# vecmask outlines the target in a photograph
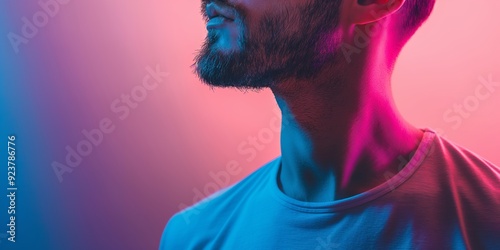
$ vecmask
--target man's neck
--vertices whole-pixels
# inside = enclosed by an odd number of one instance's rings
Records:
[[[349,197],[368,190],[385,182],[387,173],[396,174],[399,170],[401,156],[408,157],[417,147],[423,135],[422,131],[406,123],[398,113],[392,99],[388,80],[390,76],[372,77],[358,77],[337,79],[332,82],[285,82],[272,89],[282,113],[281,148],[281,164],[278,183],[285,194],[298,200],[314,202],[331,201]],[[376,83],[366,79],[379,79]]]

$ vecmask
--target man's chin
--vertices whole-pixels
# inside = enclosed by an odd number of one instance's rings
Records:
[[[228,76],[224,77],[214,77],[211,73],[204,74],[204,72],[197,72],[197,75],[201,82],[211,87],[228,88],[236,88],[242,90],[259,90],[270,86],[264,85],[258,82],[252,80],[248,78],[239,78],[233,75]]]
[[[256,68],[254,64],[248,62],[252,60],[242,54],[240,53],[233,53],[225,54],[211,50],[206,53],[202,53],[197,56],[195,73],[202,82],[210,86],[226,88],[227,87],[232,87],[242,89],[261,89],[270,86],[270,79],[264,77],[260,74],[255,74],[255,72],[259,72],[260,70]]]
[[[242,90],[259,90],[267,87],[269,86],[263,86],[256,84],[249,84],[248,82],[240,81],[224,81],[217,79],[209,79],[201,77],[198,78],[205,84],[211,87],[228,88],[236,88]]]

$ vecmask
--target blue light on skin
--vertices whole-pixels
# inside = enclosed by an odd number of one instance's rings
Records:
[[[207,28],[209,35],[213,35],[212,33],[216,33],[215,43],[211,49],[216,49],[222,52],[228,52],[239,49],[239,38],[242,31],[239,26],[237,21],[222,17],[223,16],[219,16],[209,20],[207,23]]]

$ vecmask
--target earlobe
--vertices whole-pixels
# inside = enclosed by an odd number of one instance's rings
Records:
[[[350,19],[353,24],[366,24],[374,22],[386,17],[394,13],[404,4],[405,0],[366,0],[362,1],[354,0],[350,10]]]

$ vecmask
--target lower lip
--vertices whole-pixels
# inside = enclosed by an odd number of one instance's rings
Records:
[[[226,18],[221,16],[218,16],[211,19],[207,22],[206,28],[209,29],[219,28],[223,26],[227,21],[231,21],[230,20]]]

